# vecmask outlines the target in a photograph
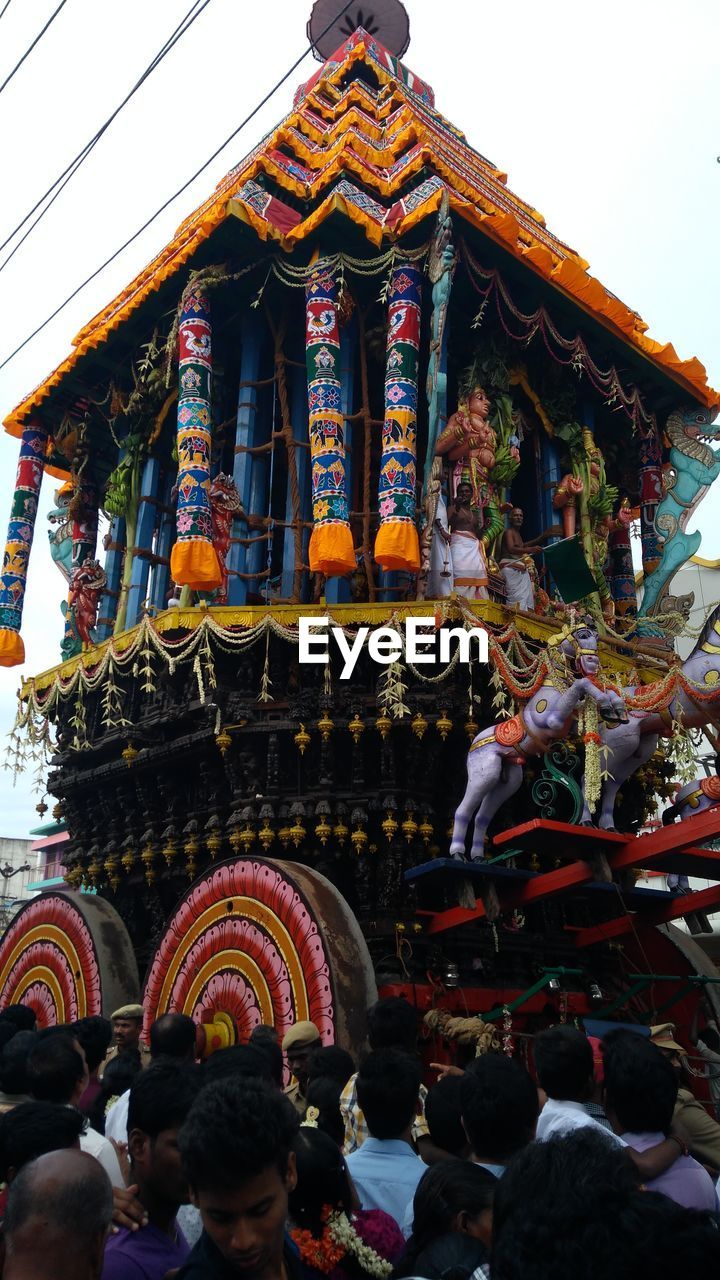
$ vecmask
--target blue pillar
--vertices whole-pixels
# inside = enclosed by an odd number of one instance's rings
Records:
[[[151,591],[151,603],[157,611],[163,611],[167,606],[168,589],[170,582],[169,561],[175,534],[175,515],[172,505],[172,492],[174,481],[173,474],[168,474],[162,479],[160,489],[163,508],[160,518],[156,549],[157,556],[168,562],[155,565],[152,576]]]
[[[357,328],[355,316],[352,321],[340,328],[340,359],[341,409],[346,418],[354,413],[354,390],[355,358],[357,347]],[[344,432],[346,455],[346,492],[348,500],[348,509],[352,510],[353,487],[356,462],[352,452],[353,424],[345,420],[344,425]],[[326,583],[325,597],[328,604],[351,601],[351,588],[349,578],[329,578]]]
[[[253,470],[253,456],[244,450],[256,444],[257,388],[247,385],[241,385],[239,391],[236,425],[236,449],[234,462],[233,477],[244,511],[251,514],[251,490]],[[242,349],[240,371],[240,384],[258,381],[262,338],[261,326],[255,312],[245,315],[242,324]],[[246,580],[235,575],[247,572],[247,548],[237,542],[231,542],[227,560],[229,578],[228,601],[230,605],[241,605],[247,601],[248,585]],[[234,536],[245,538],[251,536],[246,521],[238,519],[234,525]]]
[[[99,642],[112,635],[117,611],[126,536],[126,525],[124,517],[116,517],[111,520],[109,531],[109,546],[106,552],[104,567],[107,579],[107,587],[100,600],[96,632]]]
[[[290,371],[290,410],[293,435],[296,442],[296,458],[300,499],[300,517],[303,522],[311,519],[311,491],[307,383],[305,369],[293,367]],[[293,588],[295,544],[292,527],[285,527],[283,542],[283,566],[281,594],[284,598],[290,598]],[[300,531],[301,560],[303,564],[307,564],[309,537],[310,530],[304,527]],[[288,478],[285,519],[288,523],[292,521],[293,515],[289,477]],[[308,574],[303,572],[300,599],[304,600],[307,594]]]
[[[160,473],[160,463],[158,458],[152,457],[147,459],[144,465],[141,479],[136,541],[136,553],[133,557],[133,562],[128,596],[126,626],[132,628],[138,621],[147,595],[150,561],[146,556],[137,552],[151,552],[157,516],[156,504],[151,500],[157,498]]]

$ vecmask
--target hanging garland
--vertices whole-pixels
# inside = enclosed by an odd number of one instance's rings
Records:
[[[540,305],[534,312],[527,315],[516,306],[498,269],[486,269],[476,259],[463,239],[460,243],[460,254],[474,289],[484,299],[473,326],[480,327],[488,302],[493,301],[503,330],[513,342],[528,345],[539,332],[549,354],[556,363],[573,369],[578,375],[585,373],[592,385],[605,399],[607,405],[612,406],[618,401],[642,435],[658,431],[655,416],[646,409],[639,389],[635,386],[625,390],[615,365],[604,371],[593,360],[584,340],[578,332],[571,340],[564,337],[555,326],[544,306]],[[508,313],[522,328],[521,332],[514,332],[507,317]]]

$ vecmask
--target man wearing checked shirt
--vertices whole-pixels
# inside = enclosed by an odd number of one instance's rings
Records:
[[[403,997],[386,997],[377,1001],[368,1011],[368,1039],[371,1050],[393,1048],[417,1056],[417,1013]],[[369,1136],[365,1118],[357,1099],[357,1072],[346,1083],[340,1101],[340,1108],[344,1123],[344,1153],[348,1155],[357,1150]],[[412,1125],[411,1134],[414,1148],[426,1164],[432,1164],[448,1155],[432,1142],[425,1116],[426,1087],[421,1083],[419,1087],[417,1114]]]

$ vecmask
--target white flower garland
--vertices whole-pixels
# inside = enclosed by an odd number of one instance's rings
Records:
[[[344,1211],[336,1210],[331,1215],[328,1221],[329,1232],[332,1240],[339,1246],[343,1247],[346,1253],[354,1257],[365,1272],[379,1280],[388,1280],[393,1270],[393,1264],[384,1259],[360,1238],[353,1224]]]

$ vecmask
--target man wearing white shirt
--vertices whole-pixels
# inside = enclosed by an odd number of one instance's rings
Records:
[[[54,1028],[40,1034],[28,1058],[27,1073],[29,1089],[36,1100],[76,1107],[88,1083],[87,1066],[82,1048],[69,1032]],[[87,1126],[80,1136],[80,1149],[98,1160],[107,1173],[113,1187],[121,1188],[125,1185],[115,1149],[108,1140]]]
[[[563,1136],[577,1129],[589,1127],[603,1133],[609,1142],[624,1146],[621,1140],[587,1113],[584,1105],[592,1095],[594,1083],[594,1065],[592,1048],[586,1036],[572,1026],[560,1025],[539,1033],[532,1044],[538,1083],[548,1097],[538,1120],[536,1135],[540,1142],[555,1136]]]
[[[196,1026],[189,1016],[178,1013],[168,1013],[157,1019],[150,1029],[150,1061],[154,1062],[162,1058],[184,1063],[192,1063],[195,1059]],[[128,1113],[130,1093],[128,1088],[108,1110],[105,1123],[105,1135],[115,1143],[126,1145],[128,1138]]]
[[[645,1150],[634,1149],[588,1114],[583,1105],[593,1092],[594,1062],[592,1048],[585,1035],[573,1027],[564,1025],[551,1028],[538,1034],[532,1043],[537,1080],[548,1097],[538,1120],[536,1135],[538,1141],[545,1141],[552,1137],[564,1137],[580,1129],[590,1128],[601,1134],[607,1142],[625,1149],[646,1183],[657,1178],[669,1170],[680,1157],[687,1154],[684,1142],[672,1135]],[[617,1035],[636,1034],[635,1032],[613,1031],[607,1038],[608,1042]]]

